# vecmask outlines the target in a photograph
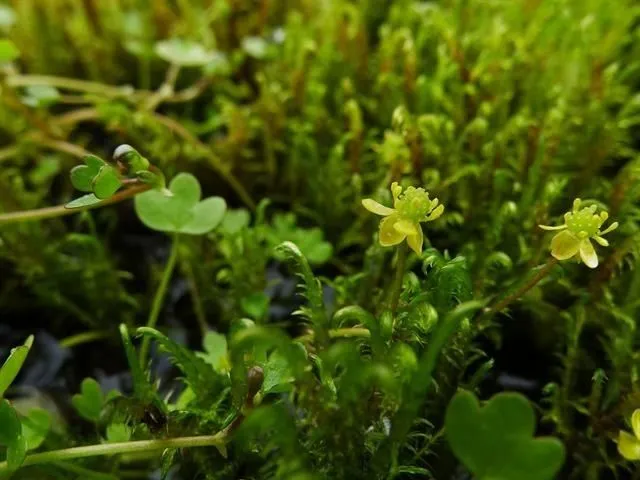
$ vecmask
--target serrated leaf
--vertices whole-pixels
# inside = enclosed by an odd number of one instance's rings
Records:
[[[95,196],[93,193],[91,193],[78,198],[64,205],[66,209],[74,209],[87,207],[98,204],[103,201]]]
[[[33,336],[29,336],[23,345],[12,349],[9,356],[0,369],[0,399],[2,398],[7,389],[15,379],[23,365],[33,343],[34,338]]]
[[[72,403],[74,407],[82,417],[89,421],[96,423],[99,421],[101,412],[104,405],[104,396],[100,386],[97,381],[91,378],[85,378],[81,385],[81,393],[77,394],[72,397]]]
[[[123,185],[118,171],[111,165],[103,165],[93,180],[92,185],[93,192],[98,199],[107,199],[117,192],[118,189]]]
[[[26,443],[27,450],[33,450],[38,448],[43,443],[49,432],[51,427],[51,416],[48,411],[38,408],[29,411],[22,421],[22,430]]]
[[[94,155],[88,155],[83,158],[85,165],[78,165],[71,169],[70,176],[73,187],[83,192],[92,192],[92,187],[93,181],[102,167],[106,165],[106,162],[100,158]]]
[[[501,393],[494,396],[482,407],[473,393],[461,390],[452,399],[447,409],[445,420],[445,427],[448,441],[454,453],[479,480],[552,480],[564,462],[564,446],[559,440],[551,437],[543,438],[534,438],[535,428],[535,417],[533,409],[526,397],[516,393]]]
[[[209,364],[190,350],[172,340],[153,328],[146,327],[142,327],[137,330],[138,335],[148,336],[156,341],[160,349],[168,354],[172,363],[183,372],[185,382],[193,391],[197,399],[204,400],[212,394],[222,390],[221,383],[221,376],[214,371]]]
[[[181,173],[172,180],[169,186],[168,192],[160,190],[151,190],[135,196],[135,207],[137,215],[146,226],[152,229],[167,232],[180,233],[196,235],[207,233],[217,226],[223,218],[226,208],[226,202],[221,197],[210,197],[200,202],[201,191],[199,183],[193,175],[186,173]]]
[[[291,389],[291,383],[294,379],[287,359],[276,351],[270,355],[270,356],[263,368],[264,372],[264,378],[261,391],[264,395],[271,393],[280,393],[288,391]]]

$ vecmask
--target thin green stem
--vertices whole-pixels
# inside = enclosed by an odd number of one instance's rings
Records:
[[[178,236],[176,233],[172,239],[172,243],[170,255],[165,267],[162,278],[155,295],[150,313],[147,321],[146,326],[150,328],[155,328],[168,288],[169,283],[177,262],[179,246]],[[142,341],[140,352],[140,365],[145,366],[150,344],[150,338],[145,336]]]
[[[205,336],[209,328],[207,324],[205,311],[204,310],[201,297],[191,262],[189,258],[184,258],[182,264],[181,262],[183,272],[185,273],[187,278],[193,303],[193,308],[202,336]]]
[[[91,205],[79,208],[69,209],[62,205],[31,210],[0,214],[0,225],[11,223],[41,220],[69,215],[96,208],[114,204],[133,197],[138,194],[150,189],[151,187],[147,185],[142,185],[122,190],[111,197],[101,202]]]
[[[397,309],[401,292],[404,275],[405,272],[408,248],[404,241],[398,248],[397,256],[395,277],[389,294],[389,304],[392,312],[395,313]]]
[[[36,86],[45,85],[68,90],[81,91],[87,93],[96,94],[104,96],[115,97],[127,96],[132,94],[135,90],[130,86],[113,86],[101,83],[62,77],[39,75],[14,75],[7,78],[7,84],[13,87]]]
[[[21,466],[26,466],[99,456],[107,456],[121,454],[128,454],[162,450],[169,448],[189,448],[214,446],[224,448],[226,433],[224,431],[215,435],[205,436],[183,437],[168,439],[135,441],[94,445],[64,449],[28,455]],[[0,462],[0,473],[8,471],[7,462]]]
[[[107,338],[111,335],[109,331],[88,331],[77,334],[69,336],[63,339],[59,343],[59,345],[64,348],[72,348],[84,344]]]
[[[493,306],[487,308],[486,312],[487,316],[496,313],[504,309],[514,301],[523,296],[549,274],[553,268],[558,262],[558,260],[552,257],[537,273],[535,276],[530,279],[527,283],[510,295],[509,295],[497,303]]]

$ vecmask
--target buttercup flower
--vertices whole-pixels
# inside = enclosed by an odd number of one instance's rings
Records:
[[[633,435],[630,434],[624,431],[620,431],[618,442],[618,451],[626,460],[640,460],[640,409],[636,409],[632,415],[631,420]]]
[[[422,188],[408,187],[403,194],[402,187],[395,182],[390,186],[394,201],[394,209],[384,206],[370,198],[361,200],[363,205],[370,212],[386,217],[380,221],[379,234],[379,241],[382,246],[392,246],[400,243],[406,239],[409,246],[418,254],[422,252],[423,234],[420,223],[434,220],[440,217],[444,210],[444,206],[439,204],[438,198],[431,200],[428,193]]]
[[[551,226],[539,225],[540,228],[547,230],[563,230],[551,240],[551,255],[559,260],[566,260],[573,257],[579,253],[582,260],[589,268],[596,268],[598,264],[598,258],[590,239],[592,238],[603,247],[610,244],[602,236],[618,228],[618,222],[613,223],[603,231],[599,229],[608,218],[608,212],[602,211],[599,215],[595,213],[597,208],[595,205],[580,209],[581,199],[575,199],[573,203],[573,210],[564,215],[565,223],[559,226]]]

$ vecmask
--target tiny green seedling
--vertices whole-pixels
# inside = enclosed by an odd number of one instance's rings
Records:
[[[515,393],[501,393],[494,396],[482,407],[473,393],[466,391],[460,391],[452,399],[447,409],[445,424],[447,438],[453,452],[473,474],[479,480],[552,480],[563,464],[565,454],[562,442],[554,438],[534,438],[535,428],[535,416],[529,401],[522,395]]]
[[[81,387],[81,393],[77,394],[72,397],[72,404],[81,416],[85,419],[92,422],[98,422],[105,402],[105,397],[98,382],[90,377],[83,380]]]

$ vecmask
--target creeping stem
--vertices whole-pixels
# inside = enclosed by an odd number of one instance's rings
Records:
[[[10,223],[31,221],[52,218],[69,215],[96,208],[120,202],[133,197],[138,194],[150,189],[151,187],[147,185],[140,185],[120,191],[111,197],[93,205],[77,208],[69,209],[62,205],[38,209],[14,212],[0,214],[0,225]]]
[[[172,439],[149,440],[92,445],[58,450],[28,455],[21,466],[25,466],[98,456],[137,453],[162,450],[169,448],[186,448],[216,446],[224,448],[226,432],[224,430],[214,435],[172,438]],[[0,473],[8,471],[7,462],[0,462]]]
[[[155,295],[152,306],[146,325],[147,327],[154,328],[157,322],[165,298],[169,283],[177,262],[179,245],[177,233],[172,238],[172,243],[170,255],[165,267],[162,278]],[[145,336],[142,341],[140,353],[140,364],[144,366],[148,355],[150,342],[150,338]]]

